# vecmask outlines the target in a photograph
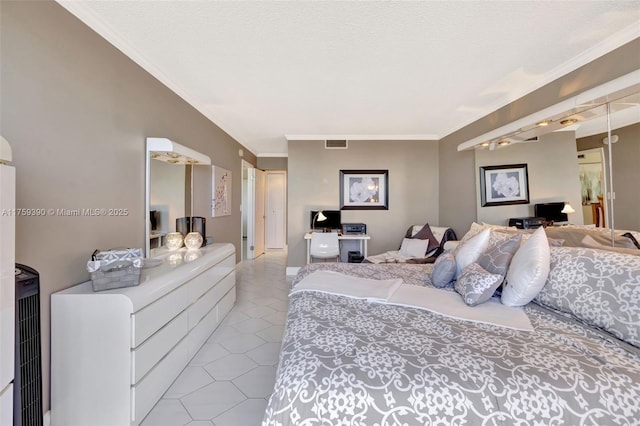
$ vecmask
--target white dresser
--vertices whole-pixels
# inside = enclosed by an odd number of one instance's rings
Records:
[[[180,250],[159,256],[163,261],[162,265],[143,270],[139,286],[93,293],[90,281],[51,295],[51,426],[63,426],[136,425],[140,423],[231,309],[235,301],[235,250],[232,244],[214,244],[195,251]]]

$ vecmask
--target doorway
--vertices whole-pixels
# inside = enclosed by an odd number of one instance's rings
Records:
[[[254,259],[264,253],[265,221],[264,207],[265,199],[265,172],[257,169],[251,164],[242,159],[242,197],[241,212],[242,216],[241,225],[241,236],[242,240],[241,259],[246,260]]]
[[[266,190],[265,227],[265,243],[266,249],[284,249],[286,245],[286,208],[287,204],[286,195],[287,191],[286,182],[286,171],[266,171]]]
[[[581,189],[581,201],[585,225],[592,224],[601,227],[606,227],[607,207],[604,198],[607,193],[606,182],[606,166],[603,148],[596,148],[587,150],[578,151],[578,160]]]

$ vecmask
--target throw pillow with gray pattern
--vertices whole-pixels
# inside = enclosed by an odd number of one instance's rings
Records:
[[[456,269],[456,263],[455,258],[452,252],[446,252],[438,256],[434,264],[431,277],[431,281],[434,287],[439,288],[443,288],[449,286],[454,280]]]
[[[499,274],[494,274],[487,271],[483,268],[478,263],[474,262],[465,267],[455,284],[455,291],[462,295],[464,302],[471,307],[485,302],[491,298],[495,291],[503,281],[504,277]]]
[[[534,300],[538,304],[568,313],[590,325],[603,329],[632,345],[640,348],[640,256],[589,248],[569,247],[552,247],[550,254],[550,270],[546,283]]]
[[[520,246],[522,235],[515,235],[496,242],[488,247],[480,256],[477,261],[477,263],[490,273],[502,275],[504,277],[506,274],[510,263],[513,256]]]

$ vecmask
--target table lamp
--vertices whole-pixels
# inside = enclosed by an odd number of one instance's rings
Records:
[[[312,232],[315,228],[315,225],[316,221],[322,222],[323,221],[327,220],[327,217],[324,215],[322,210],[321,210],[317,212],[313,219],[312,224]]]

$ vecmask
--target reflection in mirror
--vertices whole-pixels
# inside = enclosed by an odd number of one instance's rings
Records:
[[[146,161],[146,192],[145,196],[146,212],[145,240],[147,257],[153,257],[157,250],[164,245],[164,236],[171,232],[176,232],[176,219],[191,214],[192,196],[191,192],[192,186],[192,165],[210,165],[211,161],[209,157],[165,138],[147,138]]]
[[[164,243],[164,238],[168,233],[176,231],[175,226],[177,218],[182,217],[186,215],[185,204],[186,199],[185,182],[185,165],[177,165],[152,159],[150,166],[149,186],[150,232],[149,241],[150,249],[161,247]]]
[[[637,187],[640,177],[640,91],[638,73],[621,80],[628,85],[612,85],[608,83],[602,86],[611,89],[610,93],[599,87],[593,90],[601,92],[593,99],[582,95],[577,96],[569,109],[562,110],[553,106],[544,111],[514,122],[460,145],[457,150],[474,148],[476,155],[476,165],[505,163],[534,162],[541,155],[548,158],[545,173],[534,178],[538,182],[531,182],[533,195],[538,187],[539,195],[552,201],[569,200],[574,196],[566,194],[568,189],[561,185],[555,185],[551,192],[542,193],[540,184],[559,177],[566,179],[568,171],[578,163],[579,181],[577,198],[578,212],[569,218],[572,223],[597,224],[601,228],[610,228],[612,246],[615,242],[614,235],[632,231],[640,231],[640,192]],[[542,143],[551,135],[575,132],[574,141],[576,153],[558,163],[557,142],[552,146]],[[490,219],[505,219],[517,211],[496,213],[496,208],[484,209],[478,205],[478,221]],[[526,149],[527,144],[531,147],[537,145],[539,149]],[[514,207],[498,207],[504,211]],[[523,161],[523,151],[528,151]],[[568,105],[564,102],[557,105]]]

